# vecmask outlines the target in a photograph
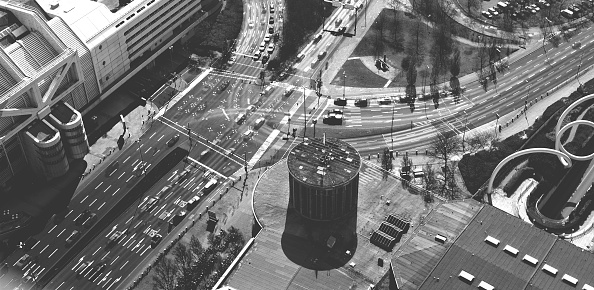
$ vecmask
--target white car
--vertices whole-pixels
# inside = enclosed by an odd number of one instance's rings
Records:
[[[248,25],[249,28],[254,28],[254,23],[250,21]]]
[[[259,48],[259,51],[262,52],[264,51],[266,47],[266,43],[264,42],[262,42]]]
[[[274,44],[270,43],[267,49],[268,54],[272,54],[272,53],[274,50]]]
[[[266,42],[266,43],[270,41],[270,39],[271,35],[267,33],[264,38],[264,42]]]

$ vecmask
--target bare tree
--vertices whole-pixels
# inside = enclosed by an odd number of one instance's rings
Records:
[[[191,250],[184,244],[182,243],[178,243],[176,247],[173,250],[173,254],[175,258],[175,262],[176,262],[179,268],[183,269],[188,268],[191,266],[193,258],[193,254]]]
[[[383,179],[387,179],[388,175],[388,172],[393,168],[392,161],[390,154],[390,150],[387,148],[385,148],[383,152],[381,161],[382,163],[382,169],[384,169]]]
[[[442,171],[444,175],[444,182],[441,191],[442,194],[449,195],[449,192],[454,188],[448,188],[453,177],[451,173],[452,171],[449,167],[450,160],[453,156],[461,151],[461,138],[452,131],[448,131],[443,133],[439,133],[435,136],[431,142],[430,147],[429,155],[436,159],[438,159],[443,162],[444,166]]]
[[[439,184],[435,176],[435,171],[432,166],[433,165],[427,164],[423,167],[424,175],[425,189],[431,191],[438,189]]]
[[[485,131],[479,131],[466,138],[465,142],[470,148],[471,152],[476,152],[483,149],[491,149],[493,145],[498,139],[493,131],[489,130]]]
[[[192,235],[190,240],[189,247],[193,254],[196,259],[204,250],[204,249],[198,238],[194,235]]]
[[[467,12],[471,15],[473,15],[473,13],[475,10],[476,9],[480,9],[482,0],[467,0],[467,6],[466,4]]]
[[[153,284],[154,288],[161,290],[174,290],[176,286],[176,281],[179,273],[177,265],[169,258],[164,257],[155,265],[155,274],[153,277]]]

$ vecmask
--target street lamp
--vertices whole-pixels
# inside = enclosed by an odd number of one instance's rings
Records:
[[[287,137],[288,136],[290,135],[290,125],[291,119],[289,116],[288,121]]]
[[[304,85],[303,90],[303,101],[304,119],[304,133],[303,138],[307,137],[306,136],[307,120],[306,103],[306,88]]]
[[[468,115],[466,111],[465,110],[463,111],[465,115],[465,121],[463,131],[463,135],[462,144],[463,154],[465,151],[465,135],[467,124],[467,119]]]
[[[343,71],[343,98],[346,98],[346,72]]]
[[[317,121],[315,118],[314,120],[312,120],[314,130],[313,133],[313,138],[315,138],[316,127]]]
[[[170,62],[173,66],[172,56],[172,53],[173,45],[168,48],[170,53]]]
[[[393,143],[393,131],[394,115],[394,101],[392,97],[391,96],[392,102],[391,100],[392,107],[392,111],[391,128],[391,150],[395,149],[394,148]]]
[[[500,117],[498,114],[499,113],[495,113],[496,118],[495,133],[495,137],[497,137],[498,129],[497,131],[498,125],[498,121]]]

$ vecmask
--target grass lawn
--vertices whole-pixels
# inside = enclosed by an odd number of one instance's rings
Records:
[[[374,57],[386,55],[386,61],[395,77],[390,84],[391,87],[406,86],[406,79],[401,70],[401,61],[405,57],[404,46],[413,36],[411,27],[417,26],[417,19],[405,15],[400,11],[395,14],[392,9],[384,9],[376,19],[370,29],[353,52],[351,57]],[[366,87],[383,87],[387,80],[368,68],[359,59],[347,61],[341,70],[347,72],[347,86]],[[422,71],[428,71],[427,66],[432,66],[429,52],[433,44],[433,34],[437,31],[421,22],[421,44],[423,55],[423,61],[417,68],[418,73],[416,85],[420,87],[423,83]],[[479,48],[472,46],[454,40],[454,46],[460,50],[461,62],[460,77],[474,72],[475,64]],[[340,71],[331,84],[342,85],[342,74]],[[448,72],[447,80],[450,77]]]
[[[372,88],[383,87],[389,80],[378,75],[372,71],[366,66],[363,63],[360,59],[352,59],[346,61],[343,65],[340,70],[336,75],[331,84],[343,86],[343,82],[346,86],[361,87]],[[343,74],[346,75],[346,82],[343,78]]]

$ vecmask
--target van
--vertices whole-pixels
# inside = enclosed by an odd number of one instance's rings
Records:
[[[205,186],[204,185],[203,192],[204,194],[208,194],[209,193],[215,189],[218,183],[218,180],[215,178],[211,178]]]

